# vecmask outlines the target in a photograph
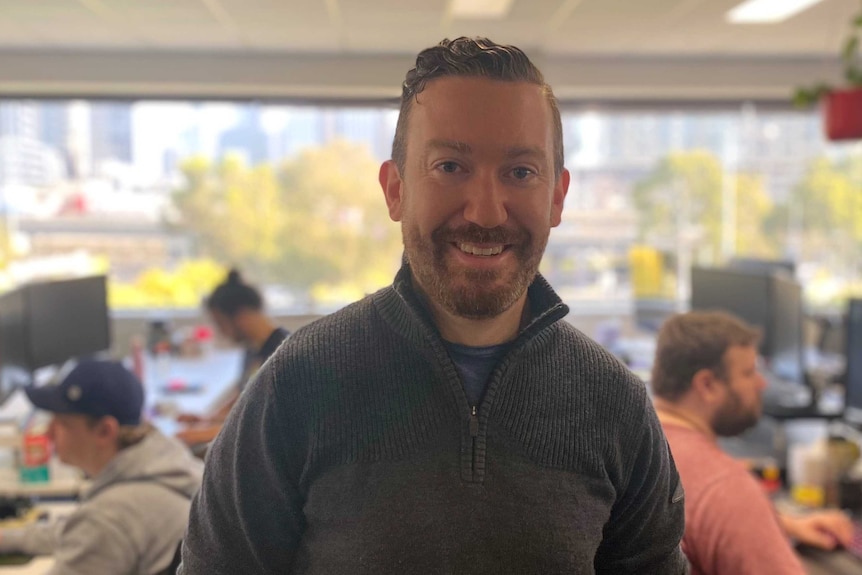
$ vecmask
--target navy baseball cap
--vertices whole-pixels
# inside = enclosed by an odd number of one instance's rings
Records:
[[[120,363],[115,361],[81,360],[56,385],[29,386],[25,389],[27,396],[36,407],[53,413],[90,415],[94,417],[113,416],[122,425],[134,426],[140,424],[141,414],[144,401],[144,391],[140,380]]]

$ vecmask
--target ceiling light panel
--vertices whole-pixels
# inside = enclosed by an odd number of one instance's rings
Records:
[[[739,24],[765,24],[782,22],[823,1],[821,0],[748,0],[734,8],[727,13],[726,18],[729,22]]]

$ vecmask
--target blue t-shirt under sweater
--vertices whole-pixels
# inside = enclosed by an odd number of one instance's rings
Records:
[[[466,395],[471,406],[478,406],[483,398],[490,376],[499,361],[505,354],[509,346],[509,343],[491,346],[483,347],[467,346],[448,342],[444,342],[447,349],[461,377],[465,390]]]

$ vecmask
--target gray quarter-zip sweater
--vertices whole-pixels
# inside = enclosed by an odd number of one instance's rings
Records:
[[[0,531],[0,552],[19,552],[32,555],[53,554],[57,562],[49,575],[151,575],[159,572],[170,564],[186,526],[191,498],[200,486],[203,464],[193,457],[184,446],[152,429],[142,441],[119,452],[82,495],[80,507],[63,520],[47,524],[35,524],[22,529]]]
[[[529,574],[678,575],[687,570],[679,545],[683,532],[683,493],[667,445],[642,383],[603,349],[561,319],[568,311],[541,276],[528,290],[532,316],[492,374],[482,404],[472,407],[440,336],[412,289],[409,269],[405,264],[392,286],[296,332],[263,367],[228,419],[209,455],[202,489],[194,501],[183,551],[183,575],[295,574]]]

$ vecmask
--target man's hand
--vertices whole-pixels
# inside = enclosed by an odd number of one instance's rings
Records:
[[[191,424],[197,424],[206,420],[199,415],[188,413],[184,413],[177,416],[176,420],[178,423]]]
[[[846,546],[851,543],[853,536],[853,525],[850,519],[843,513],[839,511],[823,511],[801,516],[794,516],[779,514],[780,522],[787,535],[801,543],[822,549],[830,550],[834,549],[839,545]]]

